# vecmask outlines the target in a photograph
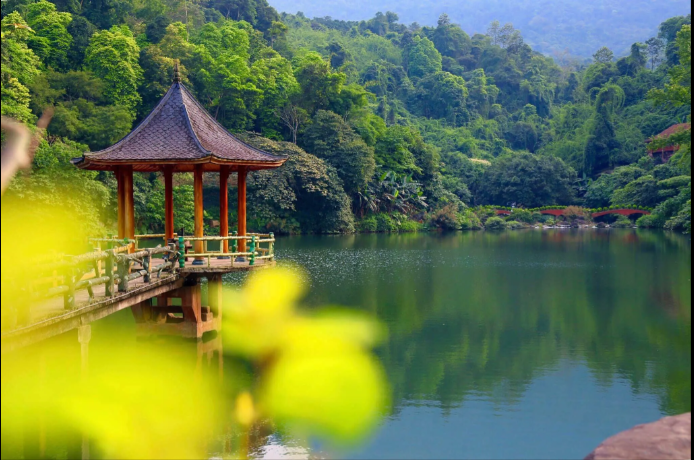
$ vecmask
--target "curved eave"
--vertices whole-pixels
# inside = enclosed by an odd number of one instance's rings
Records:
[[[73,159],[72,162],[76,167],[86,170],[113,171],[117,168],[123,166],[131,166],[134,171],[149,172],[161,171],[166,167],[171,167],[174,172],[193,172],[196,165],[202,165],[205,172],[216,172],[220,170],[220,166],[228,166],[232,171],[236,171],[241,167],[245,167],[249,170],[257,170],[274,169],[281,166],[289,159],[285,157],[278,157],[276,161],[268,162],[264,161],[232,160],[226,160],[213,156],[196,160],[187,160],[183,161],[179,159],[148,161],[135,161],[129,160],[115,161],[111,160],[107,161],[101,161],[97,159],[93,159],[86,156]]]

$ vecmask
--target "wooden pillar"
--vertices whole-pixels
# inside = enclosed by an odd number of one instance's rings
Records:
[[[194,174],[194,235],[196,238],[200,238],[204,236],[204,226],[203,217],[204,213],[203,202],[203,169],[202,165],[195,165]],[[195,241],[194,248],[195,253],[204,253],[204,243],[201,241]],[[195,258],[193,265],[202,265],[204,258]]]
[[[164,176],[165,190],[165,242],[168,244],[174,237],[174,215],[173,192],[173,168],[169,166],[165,167],[163,172]]]
[[[123,197],[124,229],[124,237],[130,239],[134,240],[135,236],[134,202],[133,185],[133,171],[132,166],[126,166],[122,168]]]
[[[246,203],[247,175],[247,168],[242,166],[238,170],[238,214],[238,236],[246,236]],[[239,241],[239,252],[246,252],[246,241],[243,239]]]
[[[125,238],[125,234],[124,205],[124,192],[122,175],[122,171],[121,167],[117,167],[114,172],[117,182],[117,196],[118,218],[118,238]]]
[[[229,232],[228,219],[228,180],[230,171],[228,166],[220,166],[220,237],[227,237]],[[222,241],[222,252],[227,253],[229,252],[229,240]]]

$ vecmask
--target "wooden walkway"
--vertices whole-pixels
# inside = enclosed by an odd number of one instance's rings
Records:
[[[142,277],[129,282],[127,292],[117,292],[112,296],[106,296],[104,284],[93,288],[94,297],[91,301],[86,289],[75,292],[76,309],[66,310],[62,296],[55,297],[40,301],[31,306],[28,324],[1,334],[2,354],[52,337],[91,323],[123,309],[132,307],[152,298],[157,297],[184,286],[187,278],[197,278],[222,275],[227,273],[262,269],[274,266],[276,262],[266,259],[256,260],[252,267],[248,261],[240,262],[224,259],[210,258],[203,261],[204,265],[193,265],[193,258],[188,258],[184,268],[175,273],[162,272],[161,277],[156,277],[157,267],[164,263],[163,259],[152,259],[152,280],[145,283]],[[135,263],[133,270],[141,268]]]

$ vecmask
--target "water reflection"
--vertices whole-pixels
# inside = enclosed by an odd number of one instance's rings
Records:
[[[689,239],[674,234],[634,231],[534,231],[500,233],[466,233],[441,236],[419,235],[291,238],[280,241],[281,257],[303,264],[312,275],[312,304],[338,303],[359,306],[375,313],[390,326],[390,341],[379,351],[394,390],[393,415],[368,447],[342,455],[361,457],[514,458],[583,456],[604,438],[632,425],[691,410],[691,249]]]

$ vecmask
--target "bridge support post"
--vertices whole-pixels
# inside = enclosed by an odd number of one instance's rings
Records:
[[[78,340],[80,344],[81,356],[81,378],[84,383],[87,380],[89,371],[89,343],[91,339],[91,325],[88,324],[78,327]],[[82,434],[81,451],[81,458],[84,460],[88,460],[90,457],[90,450],[89,439],[86,434]]]
[[[222,275],[212,275],[208,277],[208,303],[213,317],[219,321],[221,321],[223,305]]]
[[[238,217],[238,237],[245,237],[247,229],[246,222],[247,190],[247,168],[242,166],[238,168],[238,195],[237,199]],[[239,252],[246,252],[246,239],[239,239]]]
[[[203,306],[202,299],[201,286],[197,278],[190,278],[184,286],[157,297],[156,304],[141,304],[131,308],[135,318],[138,335],[143,336],[157,335],[168,336],[177,336],[187,338],[201,338],[204,333],[219,329],[221,324],[222,298],[222,282],[221,275],[213,275],[209,280],[209,301],[207,306]]]

